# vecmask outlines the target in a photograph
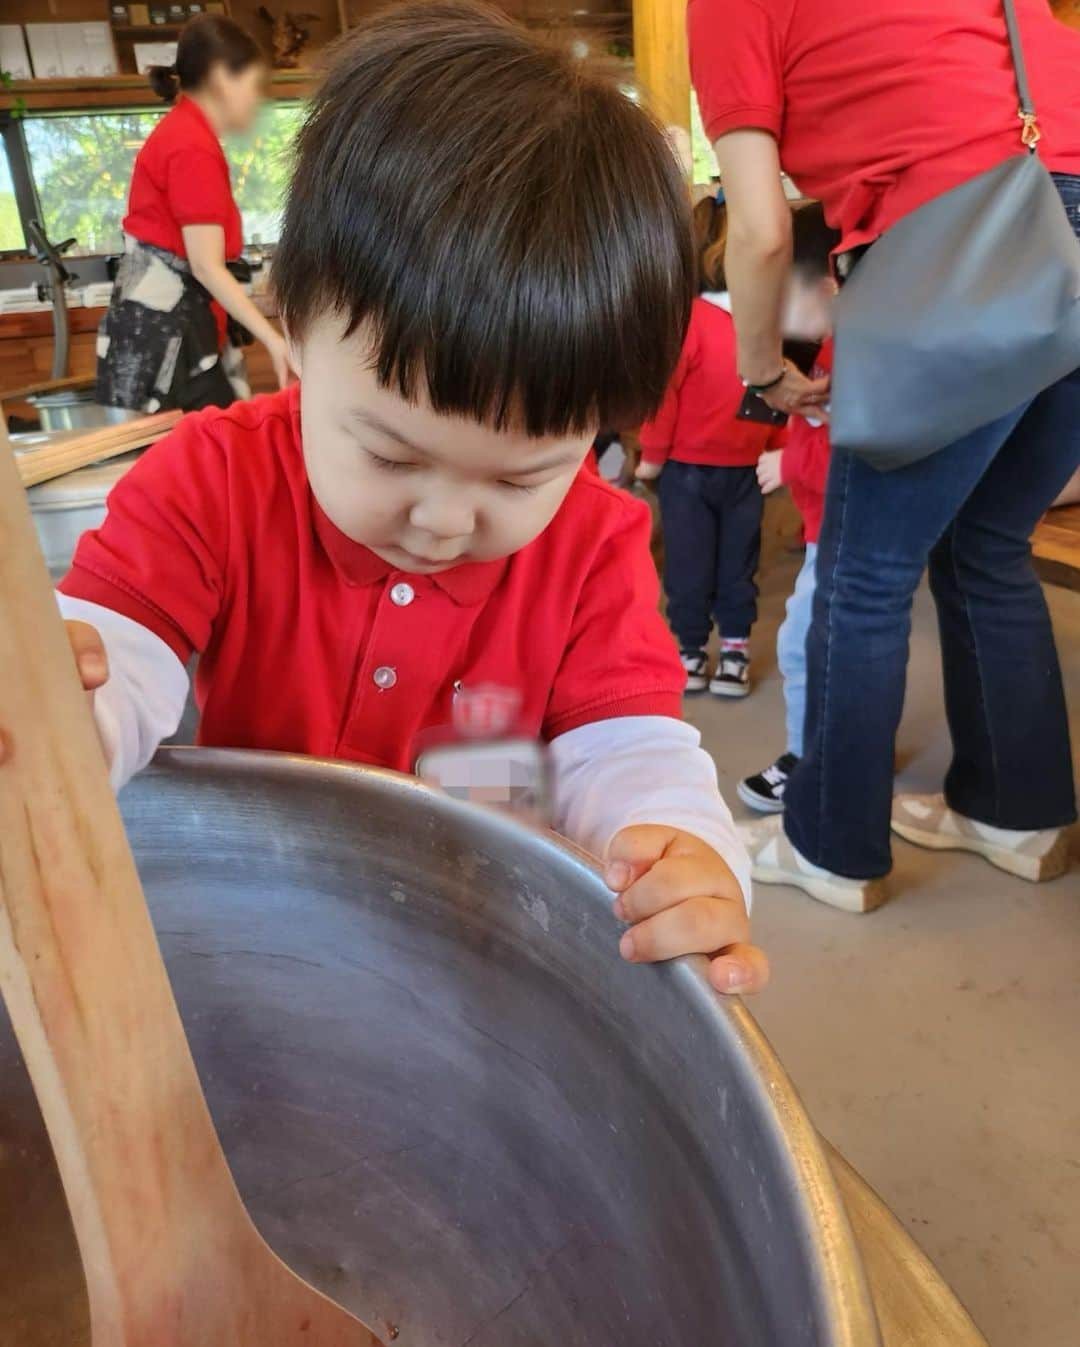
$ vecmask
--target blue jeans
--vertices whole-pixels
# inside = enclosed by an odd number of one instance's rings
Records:
[[[757,615],[756,572],[759,564],[763,502],[754,467],[704,466],[669,460],[658,481],[665,550],[664,582],[668,620],[683,650],[692,651],[706,647],[714,619],[723,637],[738,639],[748,637]]]
[[[959,814],[1008,829],[1041,829],[1069,825],[1076,817],[1069,733],[1062,682],[1049,614],[1030,560],[1029,538],[1042,514],[1080,463],[1080,377],[1078,370],[1010,414],[913,466],[883,475],[850,453],[833,452],[817,561],[817,590],[807,648],[808,674],[805,754],[785,790],[784,829],[805,858],[843,876],[869,880],[891,869],[890,824],[895,736],[903,705],[913,596],[927,563],[939,620],[947,716],[954,754],[945,781],[945,799]],[[1080,178],[1058,178],[1070,217],[1080,235]]]
[[[793,591],[787,600],[785,618],[777,633],[777,662],[783,681],[786,728],[786,751],[800,757],[803,753],[807,679],[806,647],[816,585],[817,544],[808,544],[804,563],[797,577]]]

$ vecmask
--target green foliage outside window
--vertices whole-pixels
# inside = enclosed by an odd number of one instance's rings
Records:
[[[693,184],[709,184],[718,173],[718,167],[715,155],[704,127],[696,94],[693,90],[691,96],[691,136],[693,152]]]
[[[25,118],[23,125],[47,234],[54,239],[77,238],[77,253],[107,253],[123,250],[121,223],[126,212],[133,162],[140,147],[162,114],[153,110]],[[304,112],[298,103],[265,104],[255,130],[243,137],[230,137],[225,143],[237,203],[243,216],[245,241],[276,241],[291,161],[292,144]],[[0,175],[0,241],[3,237],[4,183]]]
[[[20,250],[24,247],[23,233],[7,160],[0,143],[0,252]]]

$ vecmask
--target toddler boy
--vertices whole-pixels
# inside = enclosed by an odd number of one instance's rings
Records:
[[[186,662],[198,651],[199,742],[323,755],[411,771],[424,739],[452,722],[454,697],[466,689],[499,688],[516,705],[517,729],[549,741],[558,779],[558,827],[605,860],[626,958],[641,962],[703,952],[718,990],[751,991],[766,981],[765,957],[748,943],[748,862],[697,734],[678,719],[685,675],[658,613],[646,508],[580,468],[600,426],[635,424],[656,410],[678,356],[690,308],[693,274],[686,191],[663,135],[631,101],[493,10],[451,2],[401,6],[369,20],[341,46],[301,133],[274,277],[299,386],[226,410],[194,414],[139,462],[111,495],[106,523],[81,541],[60,596],[117,786],[144,765],[178,720],[187,692]]]

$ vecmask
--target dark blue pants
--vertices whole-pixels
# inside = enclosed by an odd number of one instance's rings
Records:
[[[668,461],[658,482],[665,548],[664,580],[668,619],[682,650],[698,650],[706,646],[714,619],[722,636],[738,639],[747,637],[757,616],[757,590],[755,575],[759,564],[763,502],[754,467],[712,467]]]
[[[808,696],[804,758],[786,787],[784,824],[791,842],[811,861],[848,878],[875,878],[891,869],[890,822],[895,737],[904,699],[912,599],[926,565],[938,614],[945,684],[946,712],[954,750],[944,789],[949,805],[972,819],[1010,829],[1038,829],[1069,825],[1076,817],[1069,733],[1061,675],[1045,598],[1031,565],[1029,539],[1036,523],[1080,462],[1080,374],[1079,370],[1011,414],[915,465],[883,475],[850,453],[833,453],[817,562],[817,590],[808,646]],[[1080,178],[1059,183],[1080,235]]]

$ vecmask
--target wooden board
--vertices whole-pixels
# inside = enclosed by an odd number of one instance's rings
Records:
[[[0,404],[16,401],[23,401],[32,396],[69,390],[86,388],[93,382],[84,376],[71,375],[60,378],[42,380],[15,388],[0,388]]]
[[[174,410],[137,418],[126,422],[64,437],[58,441],[16,456],[19,478],[24,487],[33,486],[97,462],[101,462],[148,446],[167,435],[180,421],[182,413]]]
[[[239,1199],[204,1100],[109,781],[98,735],[80,684],[12,455],[0,430],[0,734],[0,986],[53,1145],[86,1275],[94,1347],[205,1347],[240,1343],[271,1347],[382,1347],[369,1329],[291,1273],[260,1238]]]

